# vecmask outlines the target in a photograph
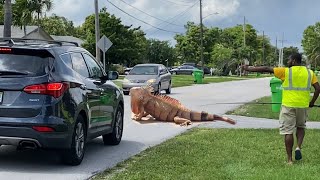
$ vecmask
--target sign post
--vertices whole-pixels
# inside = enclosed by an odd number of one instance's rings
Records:
[[[105,52],[114,44],[109,40],[111,39],[109,39],[104,35],[98,42],[98,44],[97,44],[99,48],[103,51],[103,65],[104,67],[103,67],[105,71],[105,66],[106,66],[105,61]]]

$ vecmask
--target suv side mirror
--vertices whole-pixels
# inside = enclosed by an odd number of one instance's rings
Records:
[[[114,80],[118,79],[119,75],[118,72],[114,71],[108,71],[107,74],[107,76],[104,76],[100,78],[100,79],[104,81],[109,80]]]
[[[108,74],[108,79],[110,80],[114,80],[118,79],[119,75],[117,71],[109,71]]]

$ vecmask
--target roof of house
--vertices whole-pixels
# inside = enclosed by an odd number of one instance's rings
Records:
[[[80,47],[84,42],[83,40],[72,36],[62,36],[50,35],[46,32],[40,27],[39,29],[43,36],[44,34],[45,38],[45,39],[50,38],[49,40],[66,41],[79,43],[78,44]],[[25,38],[24,29],[17,26],[12,26],[11,29],[11,37],[14,38]],[[38,30],[38,26],[26,26],[26,33],[27,35]],[[3,37],[3,32],[4,26],[2,25],[0,25],[0,37]]]
[[[62,36],[50,35],[54,40],[61,41],[66,41],[79,43],[78,44],[80,47],[81,45],[82,44],[85,42],[83,40],[76,37],[70,36]]]
[[[17,26],[12,26],[11,29],[11,37],[14,38],[23,38],[25,36],[24,31],[24,29]],[[28,34],[38,29],[38,26],[26,26],[26,33]],[[3,37],[4,26],[2,25],[0,25],[0,37]]]

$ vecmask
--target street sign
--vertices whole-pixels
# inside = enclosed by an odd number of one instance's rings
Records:
[[[103,66],[104,70],[106,68],[105,59],[105,52],[111,47],[113,43],[104,35],[98,42],[97,45],[103,52],[103,65],[104,67]]]
[[[98,47],[105,53],[113,44],[105,35],[98,41]]]

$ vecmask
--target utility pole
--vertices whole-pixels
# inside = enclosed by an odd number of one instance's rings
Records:
[[[200,49],[201,59],[202,70],[204,71],[204,66],[203,51],[203,31],[202,16],[202,0],[200,0],[200,35],[201,45]]]
[[[282,39],[278,41],[280,41],[282,46],[279,51],[279,66],[282,67],[283,65],[283,50],[284,46],[283,48],[284,44],[283,44],[285,40],[284,39],[284,33],[283,31],[282,38]]]
[[[246,23],[245,25],[246,21],[245,17],[244,15],[243,29],[244,38],[243,43],[243,48],[245,48],[246,44],[246,38],[245,36],[246,32],[245,34],[246,28]],[[239,67],[240,73],[240,78],[242,76],[242,72],[241,67],[240,69]],[[242,66],[242,60],[240,60],[240,67]]]
[[[277,41],[277,37],[276,35],[276,40],[275,45],[276,43],[275,54],[276,58],[278,57],[278,53],[277,55],[278,51],[277,45],[278,39]],[[276,61],[275,64],[274,66],[276,66]]]
[[[243,31],[244,33],[244,48],[246,45],[246,38],[245,33],[246,35],[245,31],[246,33],[246,20],[244,15]]]
[[[263,32],[263,41],[262,39],[263,47],[263,58],[262,59],[264,64],[265,62],[265,49],[264,36],[264,30]]]
[[[101,57],[100,59],[100,50],[98,46],[98,42],[100,38],[99,20],[99,15],[98,4],[98,0],[94,0],[95,8],[95,28],[96,44],[96,57],[97,61],[100,61]]]

